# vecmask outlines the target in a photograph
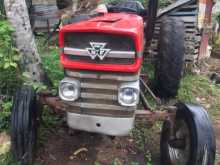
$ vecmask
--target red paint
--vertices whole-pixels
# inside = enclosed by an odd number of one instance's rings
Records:
[[[209,30],[207,31],[206,29],[210,27],[211,22],[212,10],[214,3],[214,1],[212,0],[200,0],[200,3],[202,3],[206,5],[205,11],[204,12],[206,13],[202,13],[206,16],[205,17],[203,25],[203,31],[202,33],[200,46],[199,53],[199,59],[201,59],[209,56],[207,56],[207,55],[209,43],[210,38],[210,34]]]
[[[67,26],[62,27],[59,33],[59,47],[62,48],[64,47],[64,33],[73,32],[90,32],[114,34],[129,36],[134,40],[137,53],[138,52],[142,52],[143,50],[144,36],[144,32],[143,31],[144,27],[143,19],[139,16],[131,14],[121,13],[107,13],[102,16],[96,17],[87,21],[83,21],[78,23],[66,25]],[[95,70],[105,71],[128,72],[136,72],[140,69],[142,61],[142,58],[138,58],[136,59],[134,64],[129,65],[125,65],[103,64],[94,64],[83,62],[78,62],[71,60],[67,59],[64,54],[61,54],[60,60],[64,68],[72,69]]]
[[[207,57],[207,53],[209,44],[209,34],[203,33],[201,40],[201,42],[199,52],[199,59]]]

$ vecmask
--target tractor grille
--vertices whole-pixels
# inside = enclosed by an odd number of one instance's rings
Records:
[[[125,82],[134,81],[138,80],[139,74],[132,74],[134,75],[123,73],[124,74],[100,72],[82,71],[74,71],[66,70],[66,76],[71,77],[79,80],[81,84],[81,97],[75,102],[67,103],[72,105],[71,106],[75,107],[73,111],[75,113],[94,115],[100,116],[117,117],[131,117],[134,115],[134,111],[137,107],[127,107],[121,106],[118,102],[118,89],[121,83]]]
[[[134,63],[134,59],[124,58],[107,58],[102,61],[96,58],[97,59],[92,60],[90,57],[80,56],[67,55],[68,59],[69,59],[80,62],[82,61],[87,63],[102,64],[125,64],[129,65],[127,64],[132,64]]]
[[[134,63],[135,61],[135,47],[133,39],[129,37],[125,36],[109,34],[101,33],[80,33],[76,32],[78,33],[66,33],[64,37],[64,46],[65,46],[64,50],[64,54],[66,54],[68,58],[75,61],[82,62],[100,64],[120,64],[129,65]],[[91,59],[91,58],[86,50],[87,48],[91,48],[90,42],[102,43],[106,43],[105,49],[111,49],[111,51],[102,61],[98,58],[94,59],[95,60]]]

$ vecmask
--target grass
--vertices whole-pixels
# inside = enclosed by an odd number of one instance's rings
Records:
[[[190,75],[187,75],[183,78],[180,89],[178,95],[177,99],[186,102],[197,103],[201,104],[209,111],[210,115],[217,115],[216,117],[220,118],[220,101],[219,103],[220,97],[220,85],[215,84],[210,81],[208,77],[201,75],[194,75],[188,74]]]

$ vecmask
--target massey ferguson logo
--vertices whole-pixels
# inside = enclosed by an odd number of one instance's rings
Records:
[[[85,49],[89,52],[88,53],[93,60],[97,57],[101,60],[103,60],[107,54],[112,50],[110,49],[105,49],[106,43],[100,43],[94,42],[90,42],[91,48],[87,48]]]

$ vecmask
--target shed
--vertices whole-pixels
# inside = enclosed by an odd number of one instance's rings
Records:
[[[158,12],[158,17],[155,28],[153,39],[151,43],[150,50],[149,49],[150,55],[155,57],[158,53],[158,42],[160,27],[161,20],[168,16],[171,17],[177,17],[183,20],[185,25],[185,31],[186,35],[185,40],[185,58],[187,66],[191,69],[199,59],[206,58],[210,56],[211,52],[209,44],[211,29],[211,16],[213,4],[213,0],[179,0],[169,6]]]

